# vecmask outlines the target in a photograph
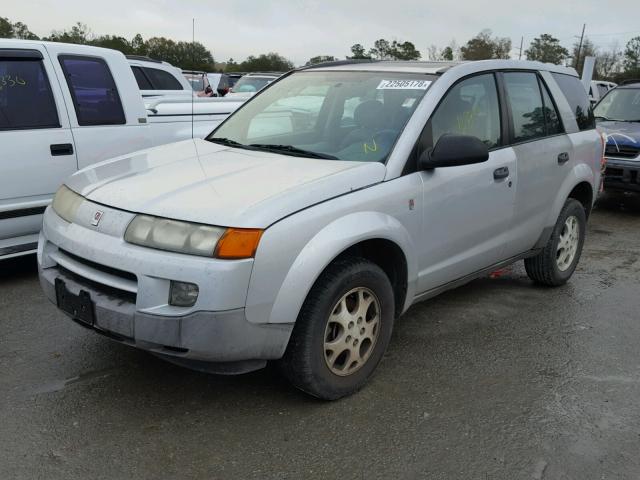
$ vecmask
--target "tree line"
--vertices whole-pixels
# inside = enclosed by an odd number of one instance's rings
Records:
[[[152,37],[146,40],[139,33],[130,39],[114,35],[94,35],[85,24],[78,22],[69,29],[52,31],[50,35],[40,40],[92,45],[118,50],[128,55],[141,55],[168,62],[183,69],[236,72],[271,71],[287,71],[294,67],[294,63],[275,52],[248,56],[244,61],[238,62],[231,58],[225,62],[216,63],[210,50],[199,42],[176,41],[165,37]],[[628,78],[640,78],[640,36],[633,38],[622,48],[616,42],[608,48],[597,47],[588,37],[581,42],[575,42],[570,49],[565,48],[556,37],[545,33],[533,39],[528,48],[518,55],[530,60],[573,66],[581,74],[585,56],[596,56],[594,78],[618,81]],[[446,46],[429,45],[426,50],[426,59],[432,61],[503,59],[511,58],[512,42],[510,38],[494,36],[491,30],[484,29],[460,47],[454,39]],[[359,42],[351,46],[351,55],[346,59],[399,60],[419,60],[424,57],[411,41],[386,40],[382,38],[375,41],[368,49]],[[13,22],[0,16],[0,38],[39,39],[23,22]],[[311,58],[306,65],[339,60],[331,55],[318,55]]]

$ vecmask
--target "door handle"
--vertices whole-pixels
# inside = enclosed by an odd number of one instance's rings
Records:
[[[570,158],[568,153],[567,152],[563,152],[558,155],[557,160],[559,165],[562,165],[568,162]]]
[[[493,175],[493,176],[495,180],[499,180],[507,178],[509,175],[509,171],[508,167],[501,167],[494,170]]]
[[[52,156],[56,156],[71,155],[74,153],[73,146],[70,142],[65,144],[54,144],[50,145],[50,151]]]

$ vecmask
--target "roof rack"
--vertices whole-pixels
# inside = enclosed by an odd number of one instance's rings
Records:
[[[299,67],[297,70],[307,70],[309,69],[320,68],[338,66],[355,64],[366,63],[374,63],[379,62],[379,60],[369,59],[348,59],[346,60],[328,61],[306,66]]]
[[[163,63],[163,61],[151,58],[147,56],[139,55],[125,55],[126,58],[132,60],[146,61],[156,63]]]
[[[640,83],[640,79],[627,79],[622,81],[617,85],[622,86],[632,84]]]

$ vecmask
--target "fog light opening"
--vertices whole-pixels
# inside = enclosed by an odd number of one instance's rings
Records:
[[[196,304],[199,292],[199,287],[195,284],[186,282],[170,281],[169,305],[181,307],[190,307]]]

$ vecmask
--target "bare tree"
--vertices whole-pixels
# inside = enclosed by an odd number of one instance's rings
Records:
[[[620,72],[622,68],[622,58],[623,54],[619,43],[616,41],[610,45],[608,49],[600,49],[596,56],[595,72],[596,78],[604,80],[610,80],[614,77],[616,73]]]

